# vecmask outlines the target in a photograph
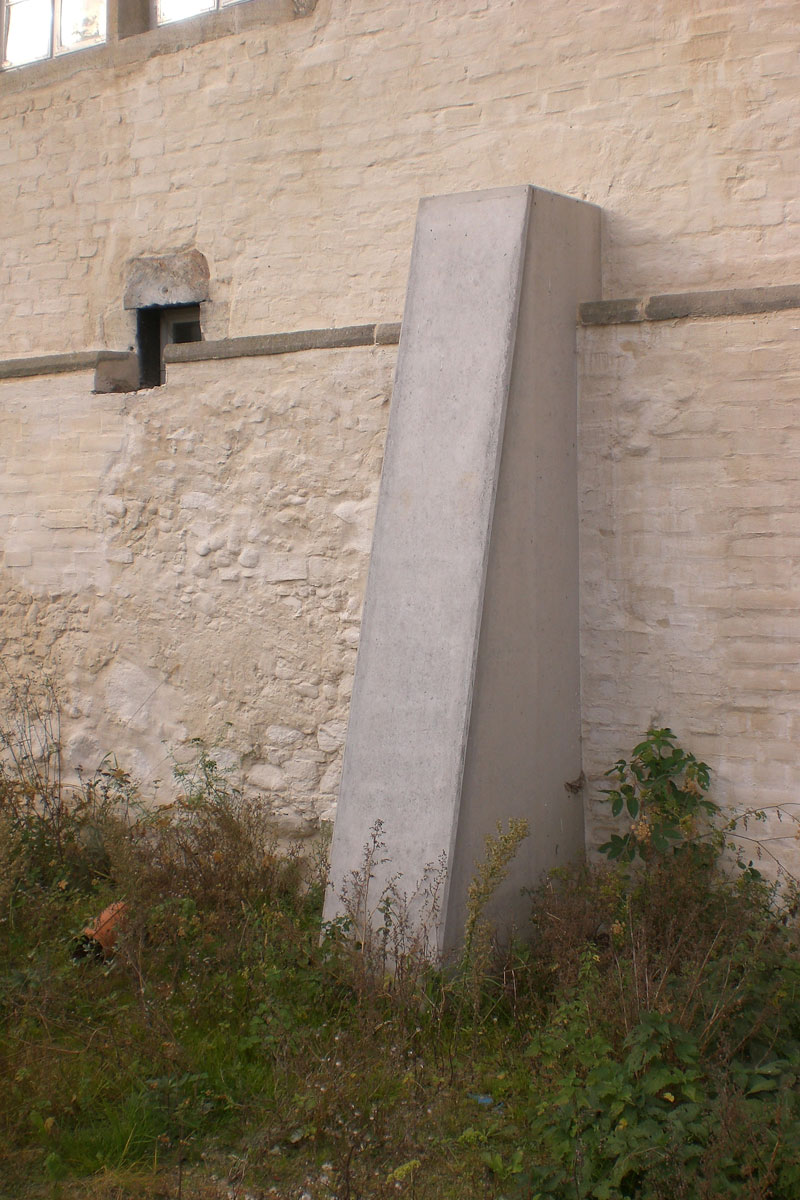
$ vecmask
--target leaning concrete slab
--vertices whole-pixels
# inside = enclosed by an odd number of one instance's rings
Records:
[[[510,920],[520,917],[519,888],[544,870],[582,850],[582,804],[564,786],[580,774],[579,724],[575,329],[577,304],[599,296],[599,210],[529,186],[422,200],[419,209],[375,530],[333,846],[327,917],[340,911],[340,888],[361,862],[373,823],[382,821],[388,861],[374,864],[373,903],[390,877],[402,873],[401,888],[411,894],[426,865],[447,856],[448,874],[436,935],[441,951],[457,944],[463,923],[466,889],[487,832],[512,815],[525,815],[532,833],[496,903]]]

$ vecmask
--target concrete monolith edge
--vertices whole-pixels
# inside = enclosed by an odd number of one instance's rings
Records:
[[[533,190],[503,445],[495,501],[466,757],[461,789],[456,842],[451,859],[443,945],[457,946],[464,928],[467,889],[477,860],[483,857],[486,836],[511,817],[526,818],[530,831],[487,910],[500,934],[526,930],[531,899],[521,890],[539,881],[545,872],[584,854],[583,796],[581,787],[576,312],[583,298],[600,296],[600,209],[538,188]]]

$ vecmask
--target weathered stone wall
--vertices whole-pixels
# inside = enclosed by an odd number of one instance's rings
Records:
[[[372,347],[169,367],[167,386],[127,396],[95,396],[88,374],[0,382],[0,540],[5,552],[0,578],[0,657],[14,674],[47,666],[65,690],[64,735],[67,765],[92,770],[107,750],[140,779],[170,781],[173,756],[186,757],[190,738],[203,738],[223,764],[240,768],[251,784],[272,794],[281,829],[309,833],[335,801],[396,348]]]
[[[650,722],[671,725],[683,743],[714,767],[715,799],[743,807],[785,805],[797,815],[798,741],[800,734],[800,614],[800,313],[793,312],[755,317],[630,325],[583,330],[580,414],[582,667],[584,765],[597,793],[600,773],[633,747]],[[786,835],[787,843],[769,845],[797,867],[800,863],[792,824],[771,819],[767,835]],[[603,830],[603,811],[592,805],[589,832],[594,841]]]
[[[399,319],[419,196],[528,182],[594,202],[603,208],[603,291],[610,297],[800,280],[796,17],[794,0],[661,0],[657,3],[526,0],[320,0],[312,14],[169,51],[149,35],[129,39],[114,63],[83,69],[81,55],[0,75],[0,358],[132,346],[135,316],[122,307],[129,260],[196,247],[210,262],[210,298],[202,313],[206,339]],[[169,775],[169,755],[200,735],[296,814],[286,824],[305,829],[331,808],[351,677],[395,349],[376,347],[170,367],[167,387],[130,396],[92,396],[89,373],[0,382],[0,655],[14,669],[43,662],[58,672],[68,692],[66,740],[69,763],[89,767],[110,748],[143,779]],[[796,316],[788,315],[586,329],[582,334],[583,686],[585,765],[593,779],[653,719],[665,720],[715,767],[724,796],[744,802],[789,798],[796,769],[795,611],[799,560],[796,542]]]
[[[0,358],[87,348],[127,349],[133,338],[132,317],[121,308],[126,260],[196,245],[211,266],[211,298],[205,317],[207,337],[399,319],[418,197],[477,188],[531,183],[596,203],[604,209],[604,292],[609,296],[793,280],[800,276],[800,203],[796,196],[798,117],[796,3],[741,0],[667,0],[642,5],[618,0],[598,6],[588,0],[451,0],[431,6],[411,0],[320,0],[312,15],[147,58],[148,35],[141,37],[142,59],[80,71],[78,53],[56,64],[68,77],[45,85],[25,84],[25,67],[0,79]]]
[[[166,388],[125,396],[94,396],[90,373],[0,382],[0,583],[0,656],[13,671],[48,666],[64,685],[67,765],[92,768],[108,749],[145,781],[170,778],[172,754],[182,758],[192,737],[201,737],[259,788],[271,792],[281,828],[309,832],[335,801],[394,360],[395,347],[361,348],[170,366]],[[795,464],[800,453],[800,313],[792,311],[760,316],[587,328],[580,332],[581,621],[584,763],[595,802],[603,770],[638,739],[648,722],[667,723],[715,769],[717,798],[734,805],[793,803],[800,710],[797,664],[800,489]],[[605,831],[602,808],[589,806],[589,838],[597,842]]]

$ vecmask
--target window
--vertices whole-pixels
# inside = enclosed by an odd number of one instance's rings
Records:
[[[231,7],[242,0],[121,0],[113,6],[115,28],[109,32],[107,28],[107,0],[0,0],[0,68],[9,68],[42,61],[82,48],[127,37],[194,16],[213,13]]]
[[[104,42],[106,38],[107,0],[4,0],[2,8],[2,67],[11,67],[39,61],[88,46]]]
[[[184,19],[196,15],[216,11],[233,3],[239,2],[239,0],[156,0],[158,24],[165,24]]]
[[[166,345],[201,341],[200,305],[173,305],[164,307],[154,306],[143,307],[137,310],[137,340],[140,368],[140,387],[147,388],[161,386],[165,381],[165,369],[163,359],[163,352]]]

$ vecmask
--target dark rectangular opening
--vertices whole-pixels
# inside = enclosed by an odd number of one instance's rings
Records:
[[[195,342],[201,341],[201,329],[199,321],[182,321],[173,323],[172,328],[173,337],[172,340],[176,344]]]
[[[165,382],[166,375],[163,355],[164,347],[169,344],[182,344],[202,341],[202,335],[199,305],[177,305],[164,307],[156,306],[137,309],[137,341],[140,369],[140,387],[145,388],[160,386]]]
[[[160,386],[162,381],[162,373],[160,331],[161,310],[157,308],[145,308],[137,310],[137,344],[140,367],[140,387],[145,388]]]

